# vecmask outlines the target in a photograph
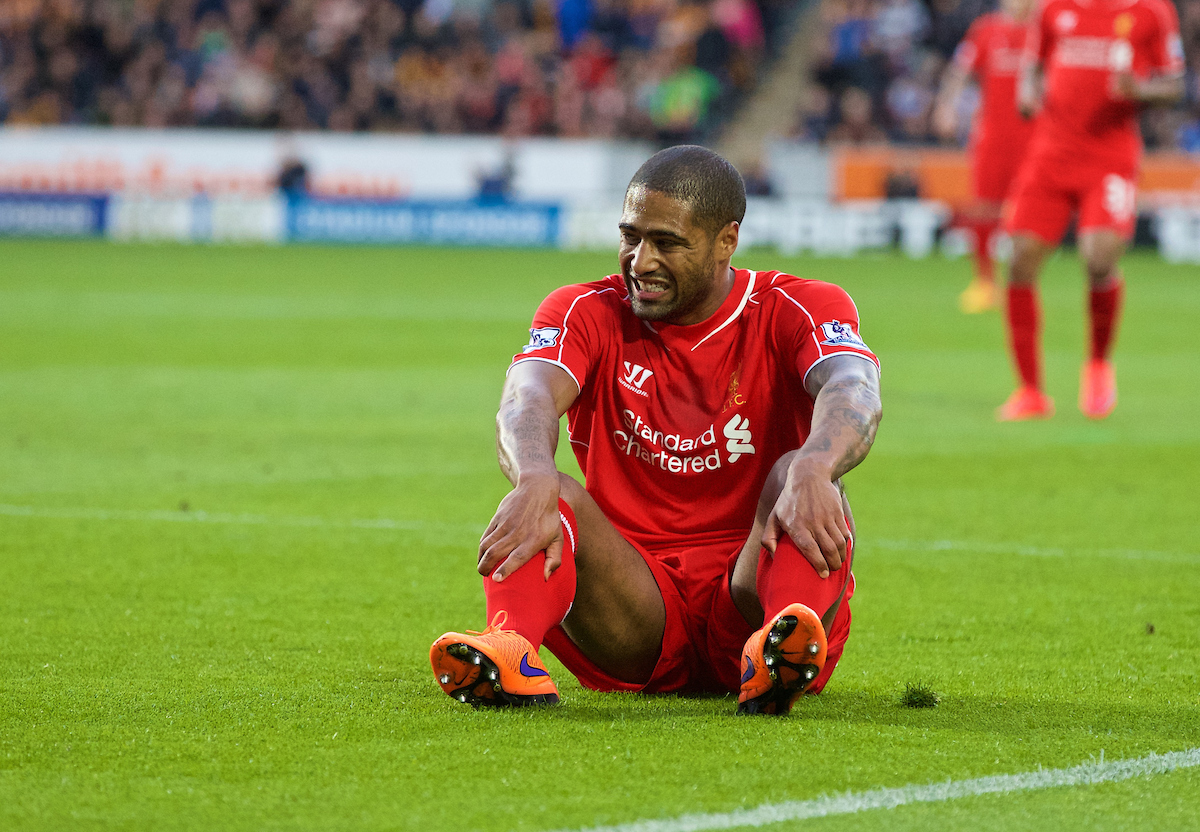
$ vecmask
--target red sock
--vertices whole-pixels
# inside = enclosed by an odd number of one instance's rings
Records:
[[[1115,273],[1115,278],[1108,287],[1100,290],[1092,289],[1089,294],[1090,324],[1090,354],[1092,359],[1108,359],[1117,329],[1123,302],[1124,281],[1119,273]]]
[[[1008,291],[1007,319],[1011,351],[1022,385],[1040,390],[1042,386],[1040,352],[1040,334],[1041,322],[1040,305],[1037,289],[1031,286],[1009,285]]]
[[[764,610],[764,623],[790,604],[798,602],[807,606],[821,617],[842,597],[844,586],[850,575],[849,563],[830,573],[828,578],[822,579],[786,533],[777,545],[774,556],[764,548],[760,553],[756,581],[757,591],[760,603]]]
[[[489,576],[483,578],[487,607],[487,618],[489,622],[498,611],[505,610],[509,617],[503,628],[513,630],[527,639],[537,650],[549,630],[563,621],[574,599],[576,587],[576,558],[577,524],[572,509],[562,498],[558,504],[564,539],[561,565],[547,581],[544,577],[545,553],[541,552],[500,582],[495,581]]]
[[[995,220],[984,220],[971,223],[975,238],[974,251],[976,274],[983,281],[987,283],[994,283],[994,263],[991,252],[994,237],[999,227],[999,222]]]

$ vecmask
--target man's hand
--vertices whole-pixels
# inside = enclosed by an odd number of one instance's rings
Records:
[[[1147,105],[1170,105],[1181,99],[1186,91],[1182,74],[1156,76],[1139,79],[1129,70],[1113,72],[1110,83],[1110,95],[1115,99],[1132,101]]]
[[[783,534],[788,535],[823,579],[844,565],[850,532],[845,514],[839,478],[860,463],[870,450],[882,413],[881,409],[878,371],[874,363],[855,354],[829,356],[810,370],[804,386],[815,401],[809,437],[790,462],[784,486],[764,525],[762,543],[772,554]]]
[[[546,580],[561,565],[563,538],[558,508],[559,490],[558,476],[554,475],[549,477],[532,477],[525,479],[501,501],[480,542],[479,549],[478,572],[499,582],[527,562],[544,549],[546,553],[544,576]]]
[[[762,538],[763,546],[773,553],[782,535],[788,535],[823,579],[844,565],[850,532],[844,513],[841,491],[831,478],[831,471],[799,454],[789,469],[785,485],[767,521]]]
[[[939,101],[932,113],[932,125],[937,136],[944,141],[952,141],[957,138],[958,124],[958,114],[952,101]]]
[[[579,392],[571,376],[560,367],[542,361],[522,361],[511,367],[503,390],[497,420],[497,450],[500,467],[515,488],[500,503],[480,542],[477,571],[501,581],[544,549],[547,553],[544,574],[547,579],[561,563],[563,540],[558,510],[559,476],[554,460],[559,431],[559,421]]]
[[[1124,100],[1138,100],[1138,93],[1137,82],[1131,70],[1113,72],[1111,80],[1110,93],[1113,98]]]

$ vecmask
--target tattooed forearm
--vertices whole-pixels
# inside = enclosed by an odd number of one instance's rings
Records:
[[[829,468],[832,479],[840,477],[860,463],[865,458],[873,443],[881,416],[881,405],[877,371],[874,365],[854,357],[829,359],[817,368],[821,373],[809,379],[810,392],[816,387],[812,424],[809,438],[801,450],[805,456],[820,458]]]
[[[497,453],[501,470],[515,487],[521,474],[544,470],[548,473],[555,471],[555,454],[559,430],[559,423],[552,397],[542,391],[525,387],[506,390],[497,417]]]

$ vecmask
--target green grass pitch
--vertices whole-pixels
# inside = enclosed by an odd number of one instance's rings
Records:
[[[862,312],[864,338],[882,356],[885,416],[873,454],[847,481],[860,530],[853,635],[826,693],[802,701],[789,719],[735,719],[733,700],[587,693],[550,658],[564,701],[554,709],[478,713],[442,695],[428,668],[428,645],[444,630],[484,626],[473,545],[507,487],[493,459],[493,416],[506,363],[524,342],[533,307],[555,285],[593,279],[616,267],[614,254],[417,249],[184,247],[5,241],[0,243],[0,822],[4,830],[556,830],[729,810],[840,793],[1053,768],[1200,747],[1200,273],[1138,253],[1127,258],[1128,308],[1118,347],[1121,405],[1107,422],[1088,423],[1074,407],[1083,336],[1083,283],[1073,255],[1056,256],[1044,277],[1048,385],[1059,414],[1047,423],[997,425],[991,413],[1012,388],[999,315],[965,317],[955,310],[967,264],[887,256],[805,260],[749,251],[735,262],[836,281],[850,290]],[[816,829],[1200,829],[1200,768],[1121,782],[979,797],[806,821]],[[900,700],[909,683],[937,692],[937,707],[906,709]]]

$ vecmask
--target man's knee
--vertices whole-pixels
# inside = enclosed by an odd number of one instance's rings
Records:
[[[566,501],[573,511],[578,514],[584,500],[590,498],[583,486],[574,478],[559,471],[560,493],[560,498]]]
[[[1119,279],[1117,272],[1117,264],[1125,249],[1125,239],[1114,231],[1104,229],[1083,233],[1080,238],[1080,252],[1091,288],[1102,290],[1108,288]]]
[[[1101,290],[1108,289],[1119,280],[1117,265],[1119,258],[1119,252],[1114,252],[1110,250],[1092,251],[1085,257],[1084,264],[1090,287],[1095,290]]]
[[[1039,239],[1027,234],[1021,234],[1014,237],[1013,242],[1013,253],[1009,269],[1009,284],[1015,286],[1032,286],[1036,285],[1041,266],[1049,250],[1049,246]]]

